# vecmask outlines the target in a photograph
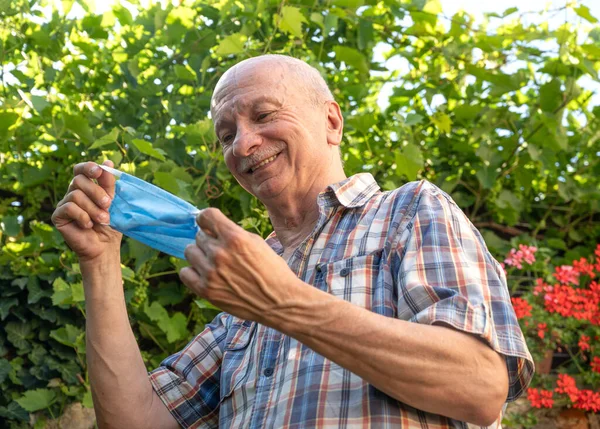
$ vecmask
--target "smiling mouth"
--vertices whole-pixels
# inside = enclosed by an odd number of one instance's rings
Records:
[[[250,168],[249,171],[251,174],[253,173],[260,168],[272,162],[276,159],[279,154],[277,154],[273,156],[262,161],[258,164]]]

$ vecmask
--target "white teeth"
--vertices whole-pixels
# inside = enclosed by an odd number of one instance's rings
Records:
[[[252,168],[252,171],[254,171],[260,167],[269,163],[273,161],[278,156],[276,155],[275,155],[263,161]]]

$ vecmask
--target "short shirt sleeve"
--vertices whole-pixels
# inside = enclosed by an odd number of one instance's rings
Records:
[[[160,398],[180,425],[185,428],[212,428],[218,426],[219,416],[220,388],[220,370],[227,331],[226,324],[227,314],[221,313],[198,335],[181,351],[164,359],[159,367],[149,373],[149,378],[154,389]]]
[[[397,263],[394,273],[398,290],[398,318],[424,324],[443,324],[464,332],[476,335],[505,357],[509,376],[509,389],[507,402],[516,400],[528,386],[534,373],[534,365],[511,303],[503,269],[487,249],[482,236],[448,195],[430,183],[422,182],[413,204],[405,215],[395,244]]]

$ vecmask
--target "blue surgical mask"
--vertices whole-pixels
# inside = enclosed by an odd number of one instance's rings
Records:
[[[187,245],[195,242],[195,237],[199,230],[196,220],[196,216],[200,210],[185,201],[158,187],[126,173],[100,164],[101,168],[117,177],[115,195],[109,210],[111,227],[124,234],[153,248],[184,260],[184,250]]]

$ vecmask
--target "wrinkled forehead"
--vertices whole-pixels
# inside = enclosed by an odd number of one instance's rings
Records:
[[[218,82],[211,100],[211,110],[213,115],[218,115],[222,109],[229,110],[234,107],[248,107],[247,103],[251,104],[253,99],[275,98],[282,102],[290,91],[289,73],[283,65],[273,62],[265,62],[260,63],[238,64],[227,71]]]

